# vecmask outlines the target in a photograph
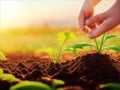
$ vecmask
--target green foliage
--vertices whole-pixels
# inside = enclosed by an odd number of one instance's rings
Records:
[[[71,47],[68,48],[68,46],[64,51],[68,51],[72,52],[77,56],[78,56],[78,52],[77,49],[73,48],[69,48]]]
[[[83,44],[76,44],[68,46],[67,48],[75,48],[76,49],[81,48],[82,49],[87,46],[92,46],[96,47],[94,45],[86,43],[81,43]]]
[[[59,49],[57,53],[56,52],[56,56],[55,63],[58,63],[58,61],[62,52],[64,51],[63,48],[65,43],[70,39],[76,39],[76,37],[74,33],[72,32],[62,32],[60,33],[59,33],[57,38],[58,38],[59,45]]]
[[[42,83],[43,82],[31,81],[23,81],[11,87],[10,86],[10,90],[63,90],[63,88],[57,88],[58,85],[64,85],[65,84],[64,81],[60,80],[54,80],[51,87],[46,84]],[[45,79],[49,81],[50,79],[49,78]]]
[[[68,40],[72,40],[77,38],[75,34],[72,32],[60,32],[62,33],[58,33],[57,37],[58,43],[58,50],[55,51],[54,49],[50,48],[41,49],[40,51],[46,52],[47,53],[53,58],[54,62],[54,63],[58,63],[60,56],[63,51],[66,51],[64,50],[63,49],[65,44]]]
[[[115,51],[120,52],[120,47],[115,46],[111,46],[103,47],[104,43],[108,40],[115,37],[120,37],[118,36],[113,34],[111,35],[105,36],[105,34],[103,34],[100,44],[99,45],[96,39],[94,39],[95,43],[95,45],[89,43],[85,43],[79,44],[69,45],[67,48],[67,50],[72,50],[70,51],[74,50],[78,51],[75,49],[83,49],[85,47],[89,47],[87,46],[92,47],[93,47],[97,49],[98,53],[101,53],[103,49],[111,49]],[[75,53],[77,53],[76,51]]]
[[[48,77],[42,77],[42,79],[53,83],[51,85],[51,90],[62,90],[64,89],[60,87],[61,86],[62,86],[66,83],[62,80],[56,79],[52,79]],[[58,87],[59,85],[59,88]]]
[[[16,77],[11,74],[9,74],[3,73],[3,71],[1,67],[0,69],[0,78],[1,80],[5,80],[11,83],[12,82],[16,81],[18,79]]]
[[[111,35],[106,36],[104,40],[104,42],[112,38],[117,37],[119,36],[114,34],[109,34]]]
[[[96,47],[98,51],[98,53],[101,53],[103,49],[103,44],[108,40],[115,37],[119,37],[117,36],[119,35],[111,34],[107,36],[104,35],[106,34],[103,34],[100,44],[99,46],[98,43],[96,39],[95,38]],[[117,48],[115,49],[110,48],[113,50],[118,51]],[[118,49],[120,48],[119,46]],[[110,49],[109,47],[108,49]]]
[[[64,85],[65,83],[65,82],[61,80],[57,80],[57,79],[53,81],[52,86],[52,90],[56,90],[56,87],[60,85]],[[57,90],[60,89],[58,90],[63,90],[63,88],[57,88]]]
[[[2,74],[1,76],[0,74],[0,79],[3,80],[7,80],[9,82],[13,82],[17,80],[16,77],[15,77],[11,74]]]
[[[100,85],[100,88],[107,88],[105,89],[109,88],[108,89],[116,90],[120,90],[120,84],[116,83],[108,83],[106,84]]]
[[[69,51],[73,52],[77,57],[78,55],[78,50],[76,49],[83,49],[84,47],[91,46],[96,47],[94,45],[86,43],[81,43],[83,44],[76,44],[67,46],[67,49],[66,47],[65,51]]]
[[[7,60],[3,53],[1,51],[0,54],[0,60],[4,60],[3,61]]]
[[[120,47],[114,46],[110,46],[106,47],[106,49],[110,49],[115,51],[120,52]]]
[[[1,67],[0,69],[0,75],[4,74],[3,73],[3,69]]]
[[[29,81],[23,81],[19,83],[11,87],[10,86],[10,90],[51,90],[51,88],[47,85],[43,83],[39,82]]]

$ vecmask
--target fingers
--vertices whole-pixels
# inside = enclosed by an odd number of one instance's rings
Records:
[[[84,11],[81,10],[81,11],[78,17],[78,22],[79,26],[82,31],[85,31],[85,15]]]
[[[105,17],[104,13],[100,14],[99,14],[90,18],[86,20],[85,24],[91,28],[92,29],[93,29],[97,26],[95,25],[100,25],[103,21],[105,18]]]
[[[99,28],[95,28],[97,29],[91,31],[91,32],[88,33],[88,37],[92,39],[93,39],[99,36],[109,30],[115,27],[117,25],[115,25],[111,23],[111,19],[106,19],[108,20],[105,20],[102,24],[97,27]]]

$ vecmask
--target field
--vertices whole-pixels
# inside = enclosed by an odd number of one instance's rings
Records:
[[[58,43],[56,37],[57,39],[57,34],[60,32],[71,31],[75,33],[78,37],[78,39],[77,39],[73,42],[68,42],[68,44],[71,43],[80,43],[84,42],[93,43],[94,41],[95,40],[90,40],[85,33],[81,32],[78,28],[71,28],[67,27],[61,28],[56,28],[48,26],[42,26],[44,27],[36,28],[22,28],[12,29],[8,31],[1,31],[0,36],[0,50],[3,52],[17,52],[21,51],[26,52],[35,52],[40,50],[41,49],[50,47],[54,49],[58,49],[57,48]],[[105,46],[115,44],[113,45],[120,46],[120,40],[119,38],[115,38],[114,40],[114,38],[110,40],[105,43]],[[110,33],[116,34],[120,35],[119,28],[117,29],[119,30],[115,29],[108,33]],[[102,38],[98,38],[99,42],[101,39]]]
[[[49,25],[37,28],[26,28],[12,29],[8,31],[1,31],[0,36],[0,49],[8,60],[4,61],[0,60],[0,90],[29,90],[42,90],[114,90],[114,89],[108,89],[111,87],[104,89],[102,89],[100,85],[106,84],[109,83],[117,83],[119,88],[120,88],[120,52],[118,52],[111,50],[104,50],[101,54],[97,52],[96,48],[86,47],[80,50],[79,51],[77,56],[70,52],[61,53],[58,63],[54,62],[52,57],[51,56],[47,51],[46,53],[46,48],[51,48],[56,51],[59,51],[58,47],[59,43],[57,38],[57,34],[61,32],[72,32],[78,37],[74,40],[68,40],[63,48],[71,44],[82,43],[88,43],[95,44],[93,40],[89,39],[85,33],[81,32],[78,28],[72,27],[73,28],[67,27],[60,27],[62,28],[54,27],[47,26]],[[105,42],[104,46],[114,45],[118,47],[120,47],[120,38],[118,37],[116,38],[112,38],[109,40]],[[119,27],[118,27],[105,34],[107,35],[112,34],[116,34],[120,37]],[[5,76],[6,73],[15,76],[14,79],[10,77]],[[22,87],[13,87],[18,84],[23,82],[23,86],[21,85],[17,85],[20,86]],[[98,39],[97,37],[98,44],[100,44],[101,38],[100,36]],[[40,84],[37,86],[34,81],[36,81]],[[48,86],[44,87],[44,85],[39,83],[41,82]],[[2,73],[1,69],[4,69]],[[30,80],[28,81],[26,83],[26,80]],[[63,80],[61,81],[57,81],[58,80]],[[116,89],[115,90],[119,90],[120,89]],[[55,83],[56,80],[57,83]]]

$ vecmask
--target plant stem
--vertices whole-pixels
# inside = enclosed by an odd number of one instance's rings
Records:
[[[95,39],[94,39],[98,52],[99,54],[100,52],[100,51],[97,40]]]
[[[102,51],[102,48],[104,43],[105,33],[104,33],[102,37],[102,38],[99,49],[99,53],[103,52]]]
[[[57,55],[56,53],[56,58],[55,63],[58,63],[58,61],[60,57],[62,50],[63,47],[65,43],[68,39],[67,37],[61,45],[59,49]]]

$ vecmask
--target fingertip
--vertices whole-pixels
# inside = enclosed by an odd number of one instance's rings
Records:
[[[97,37],[95,33],[94,35],[94,32],[90,32],[89,34],[88,32],[88,37],[91,39],[95,39]]]
[[[84,27],[80,25],[79,24],[80,31],[84,31]]]
[[[93,35],[90,33],[88,33],[88,37],[91,39],[93,39]]]

